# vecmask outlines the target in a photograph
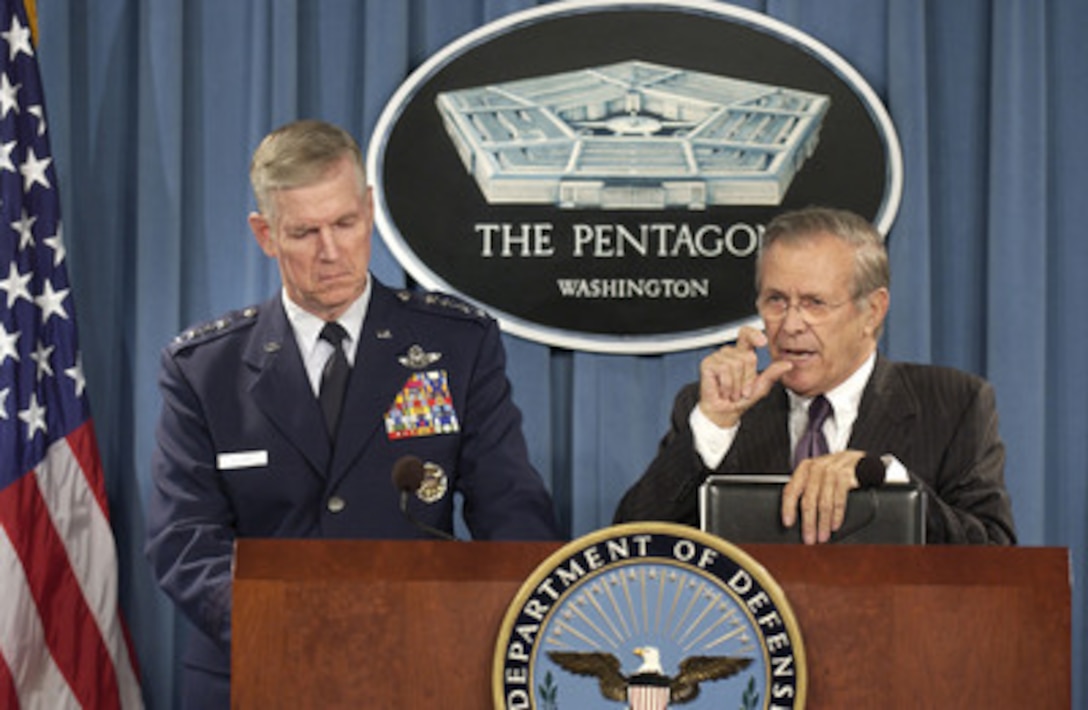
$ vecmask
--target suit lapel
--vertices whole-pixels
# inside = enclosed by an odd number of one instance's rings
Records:
[[[896,365],[878,355],[872,376],[863,393],[859,406],[858,415],[848,444],[849,448],[878,454],[894,452],[901,458],[910,454],[902,448],[913,439],[906,431],[918,415],[918,399],[900,375]]]
[[[911,453],[904,449],[905,443],[914,440],[906,431],[918,415],[918,401],[913,392],[900,375],[896,365],[878,355],[874,370],[863,392],[857,416],[848,444],[849,448],[881,454],[893,451],[902,460]],[[727,473],[772,472],[788,473],[792,471],[788,429],[789,405],[785,389],[777,383],[767,397],[748,411],[732,449],[720,468]]]
[[[297,344],[278,297],[262,304],[253,335],[243,356],[254,377],[250,385],[250,393],[256,405],[273,423],[281,435],[295,446],[317,471],[324,472],[328,466],[330,451],[319,406],[307,379]]]
[[[722,465],[723,471],[731,473],[787,473],[791,472],[788,424],[788,399],[784,388],[777,383],[769,394],[746,414],[732,449]]]

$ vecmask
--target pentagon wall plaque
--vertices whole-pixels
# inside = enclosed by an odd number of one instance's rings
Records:
[[[753,286],[755,253],[763,226],[779,211],[816,204],[853,209],[887,232],[898,208],[902,187],[902,160],[895,130],[877,95],[847,62],[812,37],[767,16],[719,2],[571,0],[512,14],[459,38],[426,61],[400,87],[382,113],[368,149],[368,172],[374,186],[378,231],[407,273],[425,288],[454,293],[494,314],[508,332],[552,346],[606,353],[661,353],[714,345],[732,339],[740,325],[756,321]]]

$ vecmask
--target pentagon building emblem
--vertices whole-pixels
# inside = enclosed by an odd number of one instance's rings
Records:
[[[567,544],[538,566],[511,603],[502,625],[493,660],[493,694],[495,707],[510,710],[585,710],[591,708],[661,709],[671,707],[753,710],[804,707],[807,684],[804,648],[797,622],[781,589],[760,564],[726,541],[686,526],[665,523],[632,523],[605,528]]]
[[[474,176],[488,203],[552,203],[561,208],[658,209],[669,207],[704,209],[709,205],[779,205],[806,158],[815,152],[821,124],[830,102],[828,96],[639,61],[628,62],[439,94],[436,102],[467,171]]]
[[[742,325],[758,325],[753,288],[758,241],[767,222],[781,211],[819,204],[849,209],[869,219],[886,235],[896,216],[903,188],[903,160],[895,128],[878,95],[853,66],[821,41],[774,17],[718,0],[576,0],[545,3],[500,17],[453,40],[418,66],[389,99],[376,124],[367,151],[367,172],[373,187],[376,230],[392,256],[424,289],[447,293],[494,316],[507,333],[565,349],[620,354],[654,354],[717,346],[734,338]]]

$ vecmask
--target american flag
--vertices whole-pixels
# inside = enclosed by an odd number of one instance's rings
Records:
[[[30,22],[23,0],[0,0],[0,708],[126,708],[143,707],[135,661],[118,606],[116,549],[109,518],[102,468],[85,394],[70,285],[66,270],[55,169],[47,135],[45,109]]]

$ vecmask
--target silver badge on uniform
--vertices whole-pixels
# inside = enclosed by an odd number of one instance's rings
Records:
[[[442,357],[441,353],[435,352],[426,352],[419,344],[415,344],[410,347],[405,355],[398,357],[398,360],[402,366],[417,370],[425,368],[437,361]]]
[[[425,462],[424,467],[424,477],[416,492],[417,497],[423,502],[430,504],[439,501],[446,494],[448,487],[448,479],[442,467],[432,462]]]

